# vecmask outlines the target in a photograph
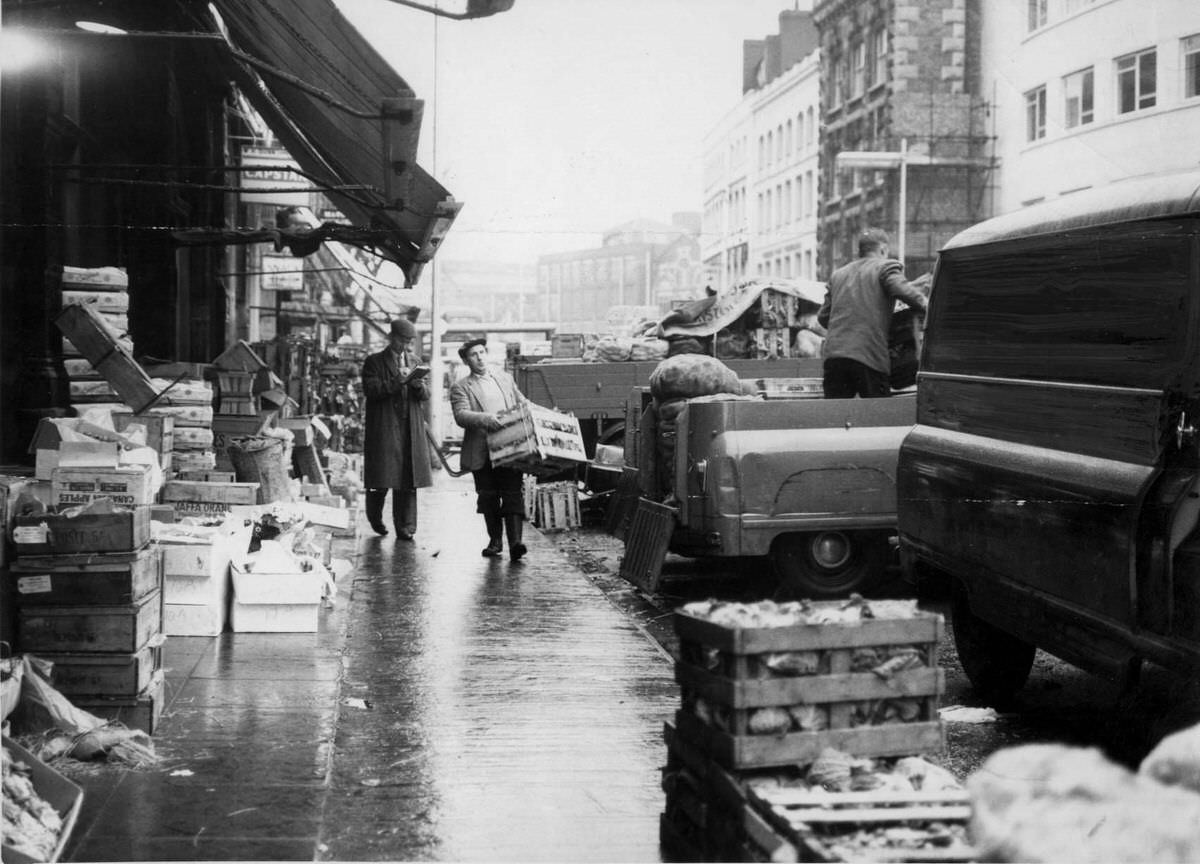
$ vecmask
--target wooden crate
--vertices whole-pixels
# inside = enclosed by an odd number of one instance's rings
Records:
[[[73,832],[82,806],[83,796],[82,788],[43,762],[37,757],[5,735],[0,740],[4,749],[14,760],[27,766],[31,783],[36,794],[56,811],[63,821],[55,846],[47,861],[58,862]],[[4,864],[35,864],[35,859],[18,850],[6,845],[4,849]]]
[[[150,685],[155,672],[161,668],[161,639],[156,645],[153,641],[133,653],[59,652],[40,652],[37,656],[54,664],[52,682],[56,689],[69,696],[135,697]]]
[[[792,353],[791,345],[792,331],[786,327],[765,327],[751,331],[753,336],[758,357],[766,359],[773,358],[789,358]]]
[[[121,722],[128,728],[141,730],[151,735],[157,730],[167,697],[164,673],[160,670],[154,674],[149,685],[141,692],[133,697],[77,697],[73,700],[78,707],[102,718]]]
[[[534,525],[544,531],[555,532],[578,528],[581,524],[577,485],[573,482],[566,481],[555,483],[536,485]]]
[[[879,791],[812,794],[804,789],[762,786],[749,789],[753,809],[763,823],[778,830],[798,848],[806,861],[945,862],[965,862],[978,860],[977,851],[965,840],[966,828],[971,816],[971,801],[966,790],[894,792]],[[952,825],[956,829],[954,842],[908,849],[887,835],[890,828],[912,829],[931,825],[944,838],[949,838]],[[861,831],[877,838],[868,849],[845,844],[845,837]]]
[[[139,549],[147,544],[150,538],[150,515],[148,507],[138,507],[130,510],[102,514],[84,513],[73,516],[62,513],[46,513],[35,516],[18,516],[13,523],[12,536],[18,555],[63,555],[76,553],[129,552]]]
[[[154,503],[154,493],[148,468],[143,465],[124,465],[116,468],[55,468],[51,474],[51,502],[54,507],[83,504],[102,498],[111,499],[115,504],[126,507],[136,507]]]
[[[556,474],[588,462],[578,421],[574,416],[527,403],[502,413],[500,417],[502,428],[488,433],[487,440],[492,465],[506,467],[537,475]]]
[[[944,626],[940,615],[918,611],[913,618],[869,619],[848,623],[751,628],[729,628],[679,612],[674,617],[681,658],[676,665],[676,678],[682,687],[683,705],[677,716],[679,732],[722,764],[737,769],[811,762],[827,746],[859,756],[897,756],[936,752],[943,747],[943,730],[937,714],[939,697],[944,688],[944,673],[937,667],[937,646]],[[763,708],[783,708],[793,718],[798,711],[818,712],[825,729],[805,731],[796,725],[768,734],[751,734],[752,716]],[[808,674],[777,674],[769,668],[769,655],[802,653],[815,664]],[[882,665],[882,660],[907,648],[911,667],[894,671]]]
[[[219,414],[213,417],[211,426],[214,436],[213,444],[217,470],[232,471],[233,467],[228,455],[228,446],[233,439],[260,434],[269,422],[269,418],[258,416],[230,416]]]
[[[64,287],[62,294],[62,302],[64,306],[71,305],[80,305],[89,306],[99,312],[106,313],[127,314],[129,310],[129,297],[126,291],[98,290],[74,290]]]
[[[806,378],[761,378],[756,380],[756,386],[759,392],[767,399],[823,398],[823,379],[819,377],[808,377]]]
[[[177,515],[221,515],[229,512],[234,505],[252,505],[258,502],[259,484],[247,482],[234,483],[195,481],[170,481],[164,485],[161,495],[162,502],[171,504],[175,507]]]
[[[87,306],[67,305],[55,319],[55,323],[81,355],[90,361],[102,377],[110,383],[123,402],[138,410],[149,405],[157,394],[148,375],[119,341],[119,334],[105,318]]]
[[[147,547],[132,553],[125,553],[24,556],[10,568],[11,577],[15,580],[18,604],[22,607],[47,606],[78,606],[89,604],[115,606],[140,602],[144,597],[158,590],[161,584],[161,557],[157,549]]]
[[[87,651],[125,653],[135,652],[161,632],[161,592],[155,591],[134,605],[114,606],[21,606],[18,611],[18,641],[20,650],[34,653]]]
[[[766,328],[792,328],[796,323],[797,298],[787,293],[768,289],[763,291],[759,298],[761,327]]]
[[[89,290],[128,291],[128,276],[125,268],[110,266],[88,268],[70,265],[64,265],[62,269],[62,283],[65,288],[80,288]]]

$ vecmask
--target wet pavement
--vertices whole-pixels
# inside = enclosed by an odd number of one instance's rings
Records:
[[[528,557],[519,563],[479,556],[485,539],[469,481],[438,474],[435,488],[421,491],[421,527],[414,543],[376,536],[361,524],[353,573],[339,582],[335,605],[322,610],[320,632],[307,634],[226,633],[218,637],[169,637],[164,651],[169,697],[154,740],[161,762],[148,770],[101,767],[71,773],[85,789],[85,804],[64,861],[247,860],[659,861],[658,816],[664,806],[658,771],[666,758],[661,729],[679,701],[669,656],[546,538],[527,526]]]

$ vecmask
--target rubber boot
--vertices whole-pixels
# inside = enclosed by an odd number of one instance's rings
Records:
[[[516,561],[523,557],[528,550],[522,540],[523,515],[517,514],[505,515],[504,520],[510,551],[510,560]]]
[[[485,522],[489,538],[489,542],[481,554],[486,557],[497,557],[502,554],[503,546],[503,521],[501,515],[488,513],[484,515]]]

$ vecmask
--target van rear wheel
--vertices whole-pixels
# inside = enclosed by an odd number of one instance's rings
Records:
[[[853,592],[863,593],[875,586],[883,577],[888,551],[887,533],[872,531],[849,531],[831,530],[781,535],[773,544],[771,558],[780,580],[781,594],[794,598],[811,598],[815,599],[843,597]]]
[[[1032,668],[1036,647],[983,620],[971,611],[966,591],[959,583],[953,589],[952,608],[952,624],[955,644],[960,664],[977,693],[993,706],[1006,704],[1026,682]]]

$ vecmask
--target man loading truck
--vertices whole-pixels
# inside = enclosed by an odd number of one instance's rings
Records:
[[[924,294],[904,278],[902,263],[889,257],[889,237],[882,229],[869,228],[860,235],[858,242],[858,258],[838,269],[831,276],[826,297],[818,313],[818,322],[828,330],[824,347],[823,382],[825,398],[881,397],[890,395],[891,361],[889,355],[889,336],[895,299],[900,299],[923,314],[928,305]]]

